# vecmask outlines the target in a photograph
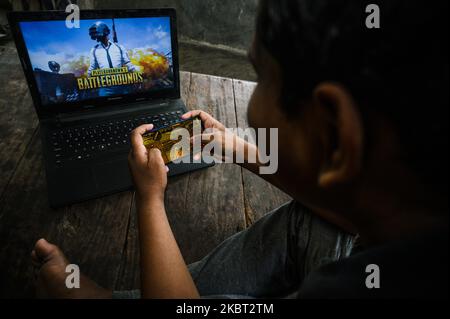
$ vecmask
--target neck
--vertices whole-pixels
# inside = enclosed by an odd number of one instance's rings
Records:
[[[351,219],[354,220],[363,241],[369,245],[409,238],[438,230],[448,230],[448,197],[437,193],[432,190],[417,177],[404,162],[401,144],[391,125],[374,114],[371,114],[373,121],[371,125],[373,145],[372,155],[366,163],[367,167],[352,197],[353,206]]]

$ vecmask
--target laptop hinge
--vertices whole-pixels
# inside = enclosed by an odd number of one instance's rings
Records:
[[[118,107],[116,109],[108,110],[104,110],[106,109],[87,112],[85,113],[81,112],[73,113],[59,113],[54,117],[57,125],[60,126],[66,123],[87,119],[101,118],[106,116],[110,116],[123,114],[135,112],[143,110],[143,106],[154,107],[165,107],[171,103],[172,99],[163,99],[151,102],[147,101],[139,103],[130,103],[125,109]]]
[[[61,114],[57,114],[55,117],[55,124],[59,127],[60,127],[62,123]]]

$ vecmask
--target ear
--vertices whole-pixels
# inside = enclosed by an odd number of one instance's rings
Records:
[[[334,83],[320,83],[314,91],[314,100],[318,107],[322,109],[331,117],[330,126],[323,137],[325,153],[325,158],[319,175],[318,182],[320,186],[326,188],[349,182],[359,174],[362,165],[363,155],[363,124],[358,107],[351,95],[344,87]]]

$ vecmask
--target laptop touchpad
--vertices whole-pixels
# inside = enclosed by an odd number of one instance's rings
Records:
[[[127,159],[120,159],[115,161],[107,162],[95,165],[93,170],[97,187],[97,191],[101,193],[119,190],[123,190],[131,187],[132,183],[129,171]]]

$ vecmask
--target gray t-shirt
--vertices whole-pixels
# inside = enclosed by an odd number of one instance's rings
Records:
[[[310,273],[304,280],[297,297],[307,299],[328,298],[448,298],[448,230],[440,232],[419,236],[410,239],[371,248],[335,262],[327,264]],[[366,271],[367,265],[377,265],[379,272],[372,266]],[[373,276],[378,274],[379,281]],[[379,282],[379,288],[375,288]]]

